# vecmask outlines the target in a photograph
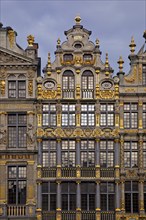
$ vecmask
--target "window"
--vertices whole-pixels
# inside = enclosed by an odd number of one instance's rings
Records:
[[[62,167],[75,167],[75,155],[76,157],[75,152],[76,152],[75,147],[75,141],[73,140],[62,140]]]
[[[127,181],[126,183],[125,181],[125,208],[126,212],[133,213],[137,213],[138,211],[139,204],[138,191],[138,182],[131,181]]]
[[[81,140],[81,166],[84,167],[94,167],[95,165],[95,144],[93,140]]]
[[[27,128],[27,119],[26,114],[20,113],[13,114],[15,113],[13,113],[8,115],[8,147],[11,148],[22,148],[26,147],[27,142],[26,144],[27,138],[26,139]]]
[[[145,128],[146,130],[146,103],[143,103],[143,128]]]
[[[75,104],[62,104],[62,126],[75,126]]]
[[[146,182],[144,182],[144,207],[146,213]]]
[[[124,142],[124,163],[125,167],[133,168],[136,167],[134,168],[138,167],[138,143],[136,142]]]
[[[114,165],[114,142],[110,140],[103,140],[101,141],[100,142],[100,164],[102,168],[106,168],[113,167]]]
[[[143,142],[143,167],[146,168],[146,142]]]
[[[54,104],[43,104],[43,126],[56,126],[56,105]]]
[[[136,103],[125,103],[124,106],[124,128],[137,128],[138,124],[138,107]]]
[[[81,126],[94,126],[95,124],[95,115],[94,111],[95,107],[94,104],[82,104],[81,107]]]
[[[85,61],[89,61],[92,60],[92,55],[90,54],[85,54],[84,53],[83,58]]]
[[[101,211],[114,211],[115,207],[115,194],[114,183],[106,182],[102,183],[100,185],[100,191],[101,207]]]
[[[56,141],[52,140],[43,140],[43,144],[42,159],[43,167],[55,167],[56,165]]]
[[[77,49],[78,49],[82,48],[82,44],[81,43],[77,43],[73,46]]]
[[[143,70],[143,75],[142,79],[143,85],[146,85],[146,65],[143,65],[143,69],[142,72]]]
[[[81,80],[82,82],[81,81],[82,85],[81,84],[82,88],[82,98],[86,98],[88,99],[93,98],[94,84],[94,80],[93,73],[91,71],[87,70],[83,72]]]
[[[56,183],[54,182],[42,182],[42,210],[45,211],[55,211],[56,209]]]
[[[73,55],[71,54],[64,54],[63,57],[64,61],[69,61],[69,62],[73,60]]]
[[[68,70],[63,73],[62,82],[63,94],[63,98],[74,98],[75,86],[75,81],[73,72],[69,70]]]
[[[64,211],[68,211],[72,210],[75,211],[76,209],[76,183],[72,182],[64,182],[62,183],[61,184],[62,200],[62,210]]]
[[[101,102],[100,107],[100,113],[101,111],[100,118],[100,125],[104,127],[110,126],[114,126],[114,104],[104,103],[102,104]]]
[[[26,166],[9,166],[8,169],[8,203],[11,204],[19,205],[22,204],[26,204]]]
[[[8,97],[11,98],[25,98],[26,96],[26,81],[8,81]]]
[[[81,208],[84,212],[84,210],[88,211],[92,211],[95,210],[95,202],[96,188],[96,184],[92,182],[88,183],[90,182],[81,182]]]

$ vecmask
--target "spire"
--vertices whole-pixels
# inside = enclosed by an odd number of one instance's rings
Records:
[[[123,62],[122,56],[120,56],[118,62],[117,62],[119,65],[119,72],[123,72],[123,66],[124,60]]]
[[[61,41],[59,37],[57,40],[57,46],[60,46]]]
[[[106,53],[105,66],[105,75],[109,76],[107,75],[109,75],[109,66],[108,53]]]
[[[48,53],[48,60],[47,67],[50,68],[51,66],[51,62],[50,53]]]
[[[134,54],[136,45],[134,39],[134,37],[132,36],[130,45],[129,45],[131,53],[132,54]]]
[[[78,14],[75,18],[76,25],[80,25],[81,19],[81,18]]]
[[[97,37],[95,42],[97,47],[101,46],[99,44],[99,39]]]

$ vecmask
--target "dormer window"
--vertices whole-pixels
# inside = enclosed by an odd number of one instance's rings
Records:
[[[143,85],[146,85],[146,64],[144,64],[143,67],[142,71],[143,69],[143,78],[142,76]]]
[[[73,46],[77,49],[83,48],[81,47],[83,46],[79,43],[77,43]]]
[[[72,61],[73,59],[73,55],[71,54],[64,54],[63,57],[64,61]]]
[[[83,57],[84,61],[88,61],[92,60],[92,55],[90,54],[84,54]]]

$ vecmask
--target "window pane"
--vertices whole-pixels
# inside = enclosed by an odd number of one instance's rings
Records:
[[[48,211],[48,194],[43,194],[42,197],[42,210],[44,211]]]
[[[81,209],[83,210],[87,210],[87,195],[85,194],[81,194]]]
[[[19,181],[18,184],[18,204],[25,204],[26,202],[26,181]]]
[[[131,212],[131,194],[130,193],[126,193],[125,196],[125,206],[126,212]]]
[[[8,167],[8,177],[11,178],[16,178],[16,173],[17,175],[16,171],[17,171],[16,167]]]
[[[9,127],[8,129],[9,143],[9,147],[16,148],[17,147],[16,136],[17,138],[16,131],[16,127]]]
[[[55,211],[56,209],[56,195],[50,195],[50,211]]]
[[[68,196],[64,194],[62,194],[62,210],[68,210]]]
[[[70,195],[70,210],[76,210],[76,195]]]
[[[89,195],[89,210],[95,210],[95,195]]]

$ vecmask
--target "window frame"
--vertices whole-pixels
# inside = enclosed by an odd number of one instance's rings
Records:
[[[57,183],[52,181],[47,181],[49,182],[43,181],[42,184],[42,211],[56,211],[57,204]],[[53,189],[51,193],[51,183],[56,185],[56,189],[55,189],[56,191],[53,192]],[[53,208],[51,208],[52,203],[51,200],[51,196],[54,200],[55,197],[55,207]],[[45,183],[47,186],[47,191],[45,191],[46,189],[44,191],[43,186]],[[43,204],[43,200],[45,196],[46,194],[47,202],[45,201]]]
[[[26,84],[26,80],[8,80],[8,98],[13,99],[13,98],[17,98],[19,99],[22,98],[20,99],[26,98]],[[22,83],[24,83],[24,87],[25,87],[24,89],[20,88],[19,87],[20,83],[24,82]],[[10,90],[10,83],[15,83],[15,88],[11,88]],[[10,91],[15,91],[15,96],[12,97],[10,94]],[[19,93],[21,91],[23,91],[25,95],[24,96],[20,96]]]
[[[84,104],[86,103],[81,103],[81,127],[94,127],[95,125],[95,104],[93,103],[88,103]],[[93,110],[92,108],[93,106]]]
[[[115,209],[115,184],[112,182],[101,182],[100,185],[100,199],[101,207],[101,211],[114,211]],[[114,185],[113,186],[113,191],[110,191],[109,188],[110,184]],[[104,202],[107,204],[102,204],[103,198],[104,198]],[[104,191],[102,191],[102,186],[104,186]],[[112,199],[110,198],[112,194],[113,198]],[[111,206],[113,205],[113,207],[109,207]],[[102,207],[105,206],[104,208]],[[113,202],[110,202],[111,201]]]
[[[81,84],[82,98],[85,99],[93,99],[94,97],[94,77],[93,72],[89,70],[85,70],[82,74],[81,79]]]
[[[76,209],[76,198],[77,194],[76,193],[77,189],[77,185],[76,182],[62,182],[61,185],[61,206],[63,211],[75,211]],[[64,191],[63,189],[63,185],[66,184],[67,184],[67,191]],[[75,188],[76,188],[74,192],[74,189],[72,192],[71,188],[72,190],[71,184],[74,184]],[[64,208],[64,204],[62,203],[66,202],[67,208]],[[66,201],[64,201],[64,200],[66,196]],[[70,207],[72,206],[73,208]]]
[[[75,96],[75,76],[73,72],[74,71],[68,70],[66,70],[62,75],[62,97],[65,99],[73,99]]]
[[[100,143],[100,164],[101,168],[114,168],[114,164],[115,166],[114,162],[115,160],[114,161],[115,154],[114,145],[114,141],[112,140],[108,140],[104,139],[106,140],[102,139],[104,140],[101,139],[99,145]],[[111,166],[109,166],[109,162],[111,158],[109,155],[111,154],[112,155],[113,153],[113,162],[112,160],[113,165]],[[108,143],[111,142],[112,142],[113,146],[113,149],[110,149],[110,147],[108,147]],[[103,149],[101,145],[104,141],[105,143],[105,150],[104,147]],[[105,157],[106,158],[106,162],[104,166],[102,163],[102,160],[103,162]],[[102,157],[102,153],[104,155],[105,153],[105,156]]]
[[[45,167],[54,168],[56,167],[57,153],[57,144],[56,140],[52,139],[49,140],[43,139],[42,144],[42,166]],[[48,147],[45,148],[44,145],[45,141],[47,143],[48,141]],[[55,148],[54,145],[51,149],[51,143],[55,143]],[[53,161],[55,162],[53,166]],[[54,150],[53,148],[54,146]]]
[[[129,102],[131,103],[124,103],[124,128],[127,129],[137,129],[138,127],[138,103],[132,102],[133,103]],[[134,109],[133,106],[136,105],[137,107],[137,109]],[[128,106],[129,104],[129,109],[126,109],[126,105]],[[135,120],[136,118],[136,122]]]
[[[81,139],[80,154],[81,167],[85,168],[89,167],[93,168],[91,167],[95,167],[95,141],[92,139]],[[86,142],[86,148],[82,148],[82,143],[85,142]],[[94,145],[93,148],[90,149],[89,146],[90,146],[90,142]],[[84,156],[81,155],[86,155],[86,166],[84,160]],[[88,160],[93,159],[93,163],[88,162],[90,161]],[[93,156],[94,154],[94,158]]]
[[[45,127],[56,127],[57,125],[57,110],[56,103],[43,103],[42,108],[42,126]],[[46,110],[45,111],[45,106],[48,106],[48,109]],[[50,108],[54,106],[55,107],[54,110]]]
[[[138,142],[136,141],[124,141],[124,167],[127,168],[138,168]],[[136,157],[133,155],[137,155],[137,165],[136,163],[132,166],[133,157],[134,158]],[[135,144],[137,144],[137,149],[132,148],[132,145],[134,146],[133,144],[137,143]],[[126,149],[125,147],[127,143],[129,145],[129,149]],[[129,152],[129,159],[128,161],[128,156],[125,155],[128,155]],[[125,165],[128,164],[130,165]]]
[[[62,127],[75,127],[76,125],[76,104],[74,103],[62,103],[62,120],[61,118]],[[67,108],[64,110],[63,108],[66,104]],[[71,109],[71,106],[74,106],[74,109]],[[72,121],[71,119],[72,116]]]
[[[96,183],[94,182],[81,182],[81,207],[82,211],[95,211],[96,201]],[[92,193],[91,190],[91,184],[95,185],[94,186],[93,188],[92,186]],[[94,205],[93,203],[91,207],[91,199],[93,199],[93,201]],[[85,190],[84,191],[84,186],[87,189]],[[85,204],[86,208],[83,207]],[[95,207],[92,207],[93,206]]]
[[[63,141],[62,139],[61,146],[61,160],[62,168],[72,168],[76,166],[76,141],[73,139],[64,139]],[[67,143],[66,148],[67,146],[66,150],[64,147],[63,149],[63,144],[66,143]],[[70,148],[72,143],[74,143],[74,148]],[[67,162],[66,166],[64,162],[65,161]],[[63,157],[64,154],[64,159]],[[67,158],[65,157],[67,156]],[[72,164],[71,162],[72,160]],[[66,158],[66,161],[65,159]]]
[[[103,127],[114,127],[115,125],[115,116],[114,118],[115,114],[115,107],[114,103],[100,103],[100,126]],[[110,105],[113,106],[113,110],[108,109],[108,108]],[[103,106],[105,106],[104,109],[103,111]],[[110,122],[109,124],[109,120],[110,118]]]

